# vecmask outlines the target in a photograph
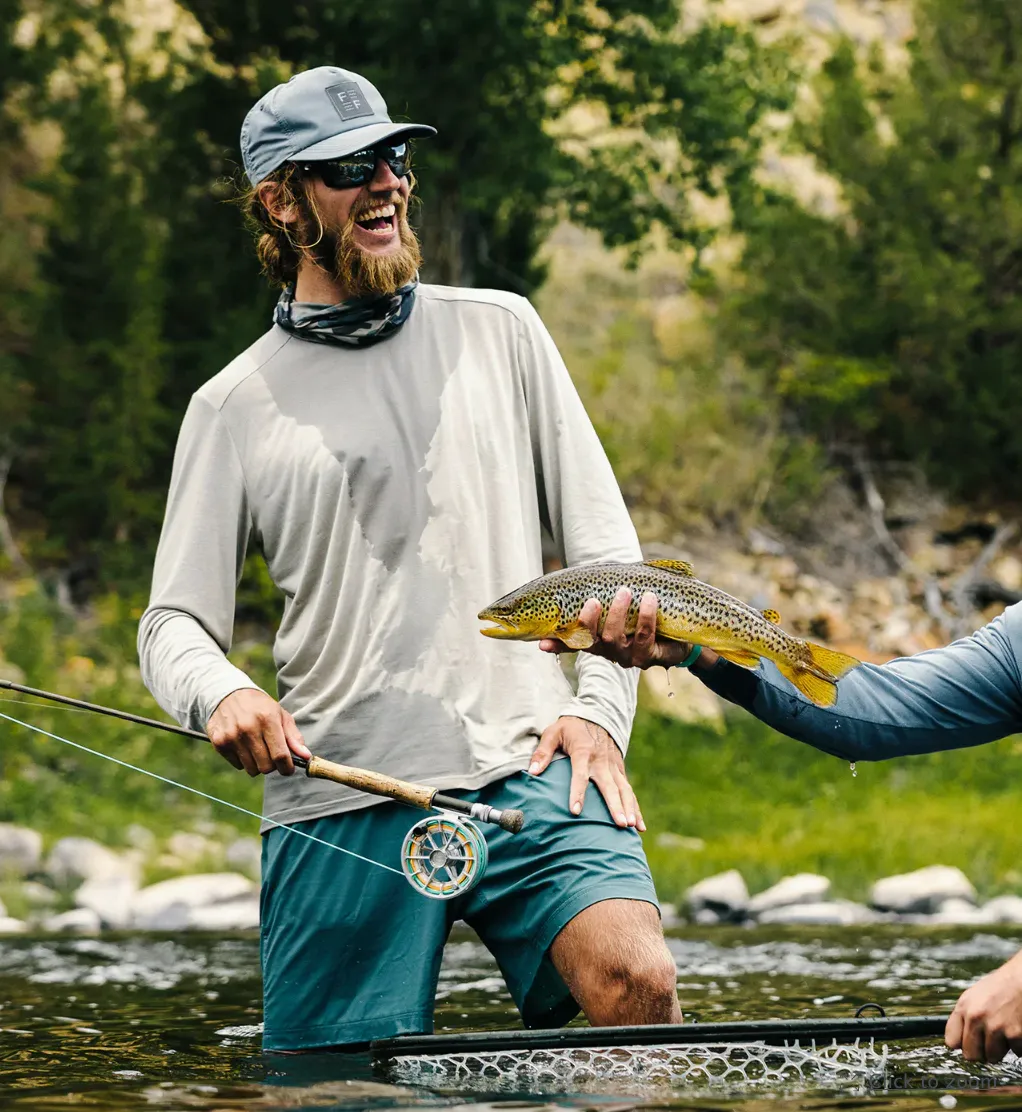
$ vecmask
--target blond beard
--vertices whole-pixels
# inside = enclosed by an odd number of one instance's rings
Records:
[[[357,218],[379,202],[369,201],[352,211],[340,232],[328,232],[317,252],[318,262],[348,293],[351,298],[360,298],[391,295],[415,278],[422,263],[419,242],[407,219],[405,203],[395,201],[399,248],[382,255],[366,251],[356,242],[354,230]]]

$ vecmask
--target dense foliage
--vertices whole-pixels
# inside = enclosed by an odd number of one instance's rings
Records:
[[[383,0],[370,8],[331,1],[307,5],[199,0],[138,8],[120,0],[96,6],[73,0],[28,0],[5,4],[3,119],[0,140],[28,153],[17,186],[38,210],[18,218],[12,193],[0,194],[0,273],[12,273],[0,323],[0,383],[9,402],[0,413],[0,456],[12,459],[6,505],[35,564],[63,568],[83,595],[102,582],[144,582],[161,513],[176,428],[190,393],[265,329],[273,294],[258,276],[230,199],[238,169],[237,135],[243,114],[261,93],[301,68],[335,62],[364,73],[380,86],[396,116],[433,122],[440,136],[418,147],[424,247],[432,279],[532,291],[542,273],[535,254],[555,214],[566,210],[616,243],[635,243],[658,221],[680,242],[700,246],[706,239],[682,200],[691,184],[741,200],[754,191],[760,118],[789,92],[782,73],[747,32],[713,22],[680,36],[676,0]]]
[[[817,109],[807,115],[795,136],[841,186],[842,210],[837,216],[813,213],[789,198],[772,198],[752,220],[728,323],[748,358],[766,370],[800,425],[833,452],[867,450],[879,458],[921,463],[935,480],[959,493],[1005,497],[1003,478],[1022,464],[1022,9],[1014,0],[920,0],[908,71],[883,65],[878,55],[861,66],[851,43],[842,43],[824,67],[815,88]]]

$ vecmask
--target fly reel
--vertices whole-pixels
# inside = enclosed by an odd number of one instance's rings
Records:
[[[488,860],[487,843],[481,831],[473,822],[448,813],[429,815],[415,824],[406,835],[402,848],[401,866],[410,884],[424,896],[441,900],[452,899],[471,890],[483,876]]]

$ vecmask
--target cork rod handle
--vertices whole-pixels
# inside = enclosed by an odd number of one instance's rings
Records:
[[[308,762],[306,773],[309,777],[325,779],[368,793],[388,797],[415,806],[426,809],[430,808],[435,789],[401,780],[382,774],[351,766],[339,764],[314,755]]]

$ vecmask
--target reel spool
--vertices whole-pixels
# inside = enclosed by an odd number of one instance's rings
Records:
[[[476,885],[484,873],[488,859],[487,843],[481,831],[473,822],[448,813],[429,815],[416,823],[406,835],[401,851],[401,866],[410,884],[422,894],[430,898],[445,900],[464,894]]]

